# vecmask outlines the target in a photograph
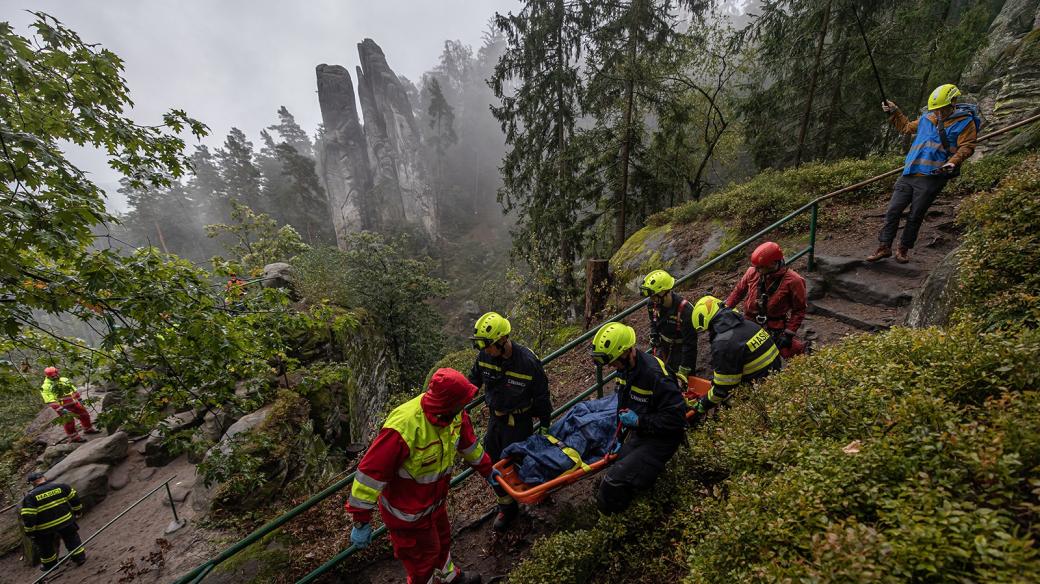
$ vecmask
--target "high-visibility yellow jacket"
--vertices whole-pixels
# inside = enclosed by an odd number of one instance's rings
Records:
[[[48,377],[44,381],[40,389],[42,399],[46,403],[51,403],[60,402],[61,398],[75,394],[78,390],[67,377],[61,377],[56,381]]]

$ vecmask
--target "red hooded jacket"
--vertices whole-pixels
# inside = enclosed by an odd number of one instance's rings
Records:
[[[797,331],[805,317],[807,305],[807,296],[804,278],[786,266],[773,273],[765,275],[766,290],[768,294],[768,301],[765,313],[768,319],[765,327],[773,329],[783,328],[793,333]],[[745,317],[752,320],[761,313],[758,305],[760,292],[759,283],[761,276],[754,267],[750,267],[726,300],[726,307],[737,308],[743,303],[742,311]]]
[[[384,426],[372,443],[358,465],[351,496],[345,507],[355,522],[370,522],[374,504],[358,493],[377,491],[384,522],[390,527],[407,525],[408,520],[395,515],[394,509],[409,515],[425,515],[445,501],[450,487],[451,472],[430,482],[420,482],[409,477],[401,468],[411,454],[411,447],[397,430]],[[461,417],[455,449],[474,461],[470,463],[485,479],[491,473],[492,461],[479,445],[467,412],[457,413],[460,408],[473,399],[478,390],[460,372],[442,367],[433,375],[428,390],[419,398],[424,418],[434,426],[445,427],[452,423],[456,415]],[[397,408],[394,412],[410,405],[411,401]]]

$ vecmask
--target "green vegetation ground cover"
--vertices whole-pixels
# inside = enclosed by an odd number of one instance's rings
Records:
[[[974,177],[976,188],[1006,173],[998,188],[974,195],[964,206],[959,220],[967,231],[961,258],[960,308],[951,326],[918,330],[899,328],[877,335],[860,335],[793,362],[781,373],[742,397],[699,431],[690,433],[690,446],[678,453],[659,482],[621,518],[600,518],[589,525],[563,525],[560,531],[536,543],[530,556],[511,574],[511,582],[664,581],[711,582],[803,581],[1029,582],[1040,572],[1040,391],[1040,337],[1036,317],[1035,232],[1040,223],[1040,155],[1023,160],[997,159],[972,168],[993,169]]]

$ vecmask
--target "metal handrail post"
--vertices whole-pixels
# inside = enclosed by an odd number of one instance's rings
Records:
[[[819,204],[814,201],[811,210],[809,239],[808,266],[808,271],[815,271],[815,258],[816,240],[818,217],[818,212]]]
[[[596,378],[597,396],[601,399],[603,396],[603,389],[604,385],[603,376],[603,366],[597,363],[596,366]]]
[[[80,544],[79,548],[83,548],[101,533],[154,493],[165,486],[177,476],[173,475],[162,484],[157,486],[121,512],[95,532]],[[45,581],[46,578],[51,575],[62,565],[72,557],[72,550],[66,550],[69,552],[63,557],[50,569],[36,579],[32,584],[38,584]]]

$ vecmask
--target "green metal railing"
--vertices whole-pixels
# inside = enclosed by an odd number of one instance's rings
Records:
[[[676,280],[676,286],[688,282],[741,251],[755,241],[805,213],[810,213],[808,246],[787,258],[789,264],[807,255],[808,270],[815,270],[815,255],[819,208],[822,203],[840,195],[858,190],[868,185],[901,173],[904,168],[900,167],[816,198],[798,208]],[[334,483],[278,518],[259,528],[218,555],[180,578],[173,584],[195,584],[202,581],[215,567],[275,530],[285,523],[352,483],[354,477],[353,473]],[[542,359],[543,365],[547,365],[591,339],[602,324],[622,320],[646,305],[649,299],[644,299],[610,317]],[[601,366],[596,366],[596,383],[580,393],[554,411],[551,417],[557,417],[594,392],[602,397],[604,385],[616,377],[617,371],[604,378]],[[352,544],[295,583],[305,584],[313,581],[359,550]],[[1036,115],[978,138],[976,144],[1030,123],[1040,120],[1040,115]],[[473,474],[473,469],[468,469],[451,478],[451,486],[455,487]],[[471,411],[483,403],[484,399],[482,395],[466,406],[466,410]],[[373,540],[387,531],[384,526],[373,532]]]

